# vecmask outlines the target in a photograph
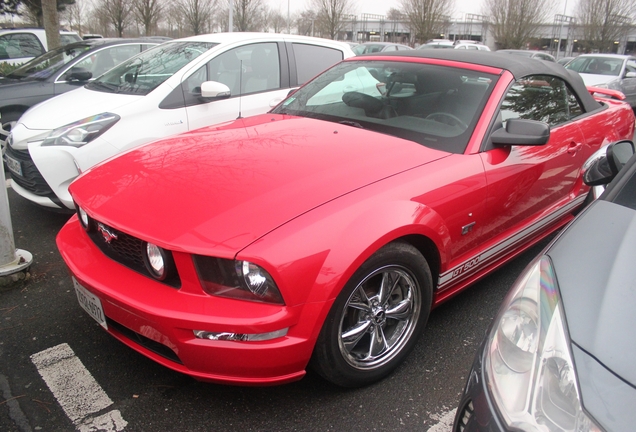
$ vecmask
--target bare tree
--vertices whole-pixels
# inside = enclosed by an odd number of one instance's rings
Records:
[[[275,33],[280,33],[287,30],[287,17],[283,15],[280,11],[270,11],[268,19],[269,26],[273,29]]]
[[[132,22],[132,15],[133,3],[127,0],[99,0],[96,7],[102,16],[114,29],[117,37],[123,37],[124,30],[129,27]]]
[[[67,6],[65,11],[60,13],[61,22],[65,22],[68,24],[68,28],[81,34],[84,33],[83,24],[86,20],[88,10],[86,6],[85,0],[77,0],[74,4]]]
[[[178,4],[184,19],[187,28],[195,35],[202,34],[209,30],[212,17],[212,13],[216,6],[218,0],[178,0],[176,3]]]
[[[179,38],[185,36],[185,30],[187,26],[182,11],[180,4],[170,2],[167,6],[165,16],[165,22],[168,28],[168,35],[175,38]]]
[[[310,0],[310,10],[314,11],[316,15],[315,20],[315,27],[322,35],[331,39],[337,39],[339,34],[345,27],[347,23],[346,19],[353,11],[353,0]]]
[[[498,49],[521,49],[536,33],[541,24],[547,22],[549,17],[552,15],[554,2],[547,0],[485,0],[484,7],[484,15],[490,16],[492,20],[493,35]]]
[[[143,27],[143,33],[146,37],[156,33],[157,24],[163,13],[164,5],[161,0],[133,0],[133,12],[136,22]]]
[[[398,21],[405,20],[406,17],[402,11],[396,8],[390,8],[387,13],[386,16],[388,21]]]
[[[300,13],[296,20],[298,32],[298,34],[303,35],[313,35],[314,26],[316,19],[316,13],[312,10],[307,10]]]
[[[448,18],[451,14],[454,6],[454,0],[401,0],[401,5],[403,13],[406,17],[409,28],[416,42],[424,43],[428,40],[436,37],[444,31]]]
[[[264,0],[233,0],[234,9],[233,12],[233,20],[234,30],[241,32],[254,31],[261,31],[266,30],[267,24],[267,16],[268,11],[266,6]],[[229,8],[230,1],[226,0],[227,5],[226,10]],[[227,16],[227,13],[222,14],[222,16]]]
[[[630,29],[632,22],[631,17],[634,12],[635,4],[634,0],[579,0],[576,9],[576,17],[583,34],[583,39],[578,41],[588,51],[609,52],[613,51],[614,42],[620,40]]]

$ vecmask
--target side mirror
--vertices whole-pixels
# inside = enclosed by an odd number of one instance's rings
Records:
[[[584,183],[590,186],[594,186],[605,185],[611,182],[635,152],[634,144],[629,139],[612,143],[600,149],[591,156],[584,164],[582,170]]]
[[[543,145],[548,142],[550,135],[550,128],[547,123],[538,121],[523,119],[510,119],[506,121],[506,127],[495,130],[491,135],[491,140],[494,145],[513,145],[530,146]]]
[[[84,68],[76,67],[72,67],[64,76],[64,78],[69,81],[87,81],[92,78],[92,73]]]
[[[626,78],[636,78],[636,72],[626,72],[625,77]]]
[[[215,100],[226,99],[231,96],[231,92],[228,86],[222,83],[214,81],[206,81],[201,84],[201,97],[207,100]]]

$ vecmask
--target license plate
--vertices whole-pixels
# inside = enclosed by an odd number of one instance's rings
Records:
[[[21,162],[5,154],[5,159],[7,166],[11,172],[12,172],[17,175],[22,176],[23,176],[21,164]]]
[[[100,299],[79,284],[79,282],[73,277],[72,279],[75,290],[80,306],[104,328],[108,329]]]

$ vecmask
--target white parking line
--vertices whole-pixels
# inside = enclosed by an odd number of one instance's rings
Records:
[[[456,409],[452,410],[437,416],[438,423],[430,427],[427,432],[447,432],[451,431],[456,411]]]
[[[116,432],[122,431],[128,423],[122,417],[117,409],[98,416],[92,416],[113,404],[111,400],[76,356],[68,344],[64,343],[35,354],[31,356],[31,360],[66,414],[80,432],[89,431]]]

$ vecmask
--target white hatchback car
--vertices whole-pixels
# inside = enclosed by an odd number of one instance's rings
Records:
[[[171,41],[145,51],[121,64],[85,86],[53,98],[34,106],[21,117],[8,138],[5,159],[11,178],[11,187],[21,196],[37,204],[54,209],[74,209],[72,200],[67,187],[79,174],[96,164],[123,151],[163,137],[210,125],[266,112],[285,98],[290,91],[339,61],[355,55],[348,44],[324,39],[268,33],[220,33],[192,37]]]

